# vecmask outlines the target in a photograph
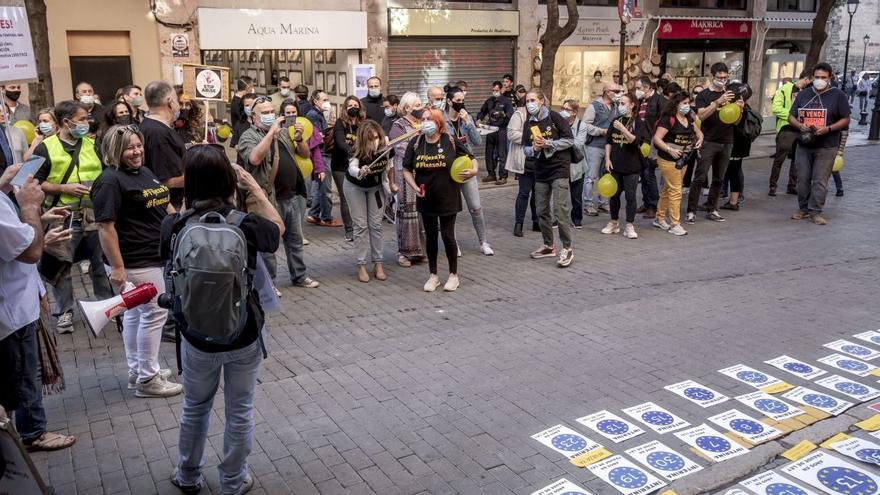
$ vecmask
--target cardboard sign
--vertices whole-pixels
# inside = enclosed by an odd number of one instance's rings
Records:
[[[880,396],[880,391],[874,388],[845,378],[838,375],[833,375],[820,379],[815,382],[816,384],[845,395],[859,402],[866,401]]]
[[[788,475],[826,492],[848,495],[876,495],[880,489],[880,479],[866,469],[860,468],[848,462],[833,456],[823,451],[817,451],[797,461],[783,467],[781,471]]]
[[[531,495],[592,495],[592,493],[586,490],[564,478],[563,478],[550,485],[532,493]]]
[[[827,110],[823,108],[812,109],[800,108],[798,111],[798,118],[804,125],[818,128],[826,126]]]
[[[830,343],[824,344],[824,347],[829,348],[860,359],[867,360],[872,360],[880,356],[880,352],[856,343],[841,339]]]
[[[619,443],[625,440],[644,433],[644,430],[612,413],[606,410],[605,410],[577,419],[576,421],[593,430],[616,443]]]
[[[876,331],[867,331],[854,335],[854,337],[867,342],[874,344],[880,345],[880,332]]]
[[[740,484],[756,494],[762,495],[766,494],[771,495],[818,495],[817,493],[789,480],[778,473],[774,471],[768,471],[740,482]]]
[[[743,395],[736,397],[736,400],[766,415],[772,419],[779,421],[803,414],[801,409],[792,406],[761,391]]]
[[[651,402],[647,402],[623,410],[624,413],[643,423],[656,432],[661,434],[673,431],[689,426],[688,422],[682,419],[663,408]]]
[[[742,364],[738,364],[733,366],[719,370],[720,373],[735,379],[741,382],[768,393],[777,393],[792,388],[792,386],[767,374]]]
[[[666,389],[704,408],[707,408],[727,401],[728,397],[709,388],[701,385],[691,379],[664,387]]]
[[[818,361],[844,371],[854,374],[861,377],[865,377],[871,375],[877,367],[854,358],[835,353],[831,355],[818,359]]]
[[[626,453],[667,480],[672,481],[702,469],[702,467],[690,459],[674,451],[658,441],[653,441],[646,444],[627,450]]]
[[[617,455],[587,467],[594,475],[610,484],[621,493],[625,495],[646,495],[666,485],[665,483],[620,455]]]
[[[806,406],[813,407],[833,416],[837,416],[854,405],[852,402],[836,398],[824,393],[814,391],[804,387],[798,387],[782,395],[782,397]]]
[[[560,424],[536,434],[532,435],[532,438],[572,460],[593,450],[602,448],[601,445],[589,439],[577,432],[565,426]]]
[[[5,84],[11,82],[20,82],[37,79],[37,70],[33,46],[26,9],[23,5],[19,6],[4,5],[0,7],[0,35],[3,41],[3,49],[0,53],[0,84]]]
[[[831,446],[832,449],[844,455],[859,461],[880,466],[880,447],[877,443],[856,437],[850,437],[842,441],[834,442]]]
[[[827,373],[825,371],[815,367],[802,361],[790,357],[785,354],[776,358],[764,362],[770,365],[806,380],[811,380]]]
[[[783,435],[783,432],[771,426],[757,420],[734,409],[722,413],[708,418],[708,420],[723,428],[728,430],[754,444],[761,443]]]
[[[745,454],[749,451],[738,444],[733,442],[722,434],[705,424],[693,428],[675,433],[678,438],[700,452],[708,458],[715,462],[718,462],[741,455]]]
[[[229,102],[229,69],[225,67],[188,64],[182,64],[184,75],[183,87],[184,89],[184,95],[197,100],[206,101],[218,101]]]

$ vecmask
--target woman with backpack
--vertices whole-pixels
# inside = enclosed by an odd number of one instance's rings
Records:
[[[171,482],[185,493],[195,493],[205,485],[202,467],[213,401],[222,375],[224,383],[225,419],[222,456],[218,465],[221,493],[246,493],[254,486],[246,461],[252,446],[254,423],[253,414],[256,383],[260,364],[265,355],[263,344],[264,315],[257,292],[248,284],[244,302],[203,286],[198,287],[200,294],[188,295],[201,301],[209,300],[234,302],[229,308],[217,303],[197,318],[185,308],[176,317],[185,321],[186,325],[181,325],[180,356],[183,386],[185,391],[180,420],[179,455]],[[177,235],[175,244],[181,248],[194,222],[203,222],[221,215],[226,223],[213,223],[212,231],[223,231],[227,240],[245,238],[247,272],[256,271],[258,252],[276,252],[284,227],[282,220],[257,182],[241,167],[231,164],[222,148],[214,145],[195,145],[187,151],[182,162],[185,168],[184,191],[187,211],[167,217],[162,225],[160,253],[164,260],[186,258],[186,253],[173,252],[172,238]],[[208,342],[200,332],[193,330],[213,331],[228,321],[206,321],[224,314],[238,314],[238,306],[246,307],[246,314],[232,330]],[[237,187],[244,189],[255,198],[247,215],[234,210],[233,200]],[[172,294],[183,301],[187,301],[186,286],[178,288],[176,282]],[[231,273],[239,272],[246,267],[228,266]]]
[[[92,197],[101,247],[111,268],[110,279],[117,293],[122,292],[127,281],[133,284],[152,283],[160,293],[164,292],[163,264],[159,254],[159,230],[167,213],[175,211],[170,204],[170,193],[167,187],[159,183],[150,169],[144,166],[143,136],[134,125],[113,125],[103,131],[103,156],[105,169],[92,186]],[[168,397],[180,394],[184,390],[181,385],[170,381],[171,369],[160,369],[158,358],[163,326],[167,317],[167,311],[159,306],[155,298],[150,302],[125,311],[123,318],[123,341],[128,369],[128,390],[135,390],[135,396],[142,398]]]
[[[727,202],[719,207],[722,209],[734,211],[739,210],[740,202],[744,187],[744,177],[742,165],[743,159],[749,156],[752,142],[761,132],[760,119],[755,113],[750,115],[751,109],[746,102],[742,109],[743,115],[738,124],[734,126],[734,137],[730,160],[725,174],[723,187],[729,183],[730,195]],[[752,92],[748,85],[741,83],[731,83],[727,88],[737,93],[737,98],[746,101],[751,97]]]
[[[345,231],[345,239],[350,242],[354,241],[352,219],[344,188],[350,158],[356,142],[359,127],[364,121],[366,117],[360,101],[356,96],[348,96],[345,100],[342,107],[345,113],[336,120],[333,130],[334,144],[331,153],[331,167],[333,178],[339,197],[341,214]]]
[[[435,109],[428,109],[423,112],[421,122],[421,134],[412,139],[407,146],[402,165],[404,178],[408,187],[415,191],[417,198],[417,208],[425,227],[427,256],[429,264],[430,276],[424,287],[425,292],[433,292],[441,285],[437,274],[438,242],[438,235],[442,237],[449,266],[449,277],[444,287],[444,291],[455,291],[461,283],[457,274],[457,245],[455,237],[455,222],[457,214],[462,208],[460,184],[452,178],[451,173],[454,160],[461,156],[473,157],[465,147],[458,145],[447,132],[445,118],[442,111]],[[465,180],[473,176],[472,171],[465,171],[461,178]]]

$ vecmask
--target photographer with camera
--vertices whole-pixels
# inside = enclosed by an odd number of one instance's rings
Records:
[[[492,95],[483,104],[477,116],[478,123],[486,121],[488,125],[498,127],[500,131],[487,135],[486,140],[486,151],[485,155],[487,176],[481,181],[485,183],[493,182],[497,185],[506,184],[508,172],[505,167],[507,156],[507,150],[506,129],[510,119],[514,112],[513,106],[510,99],[502,94],[502,83],[495,80],[492,84]]]
[[[808,219],[817,225],[826,225],[826,221],[821,215],[826,196],[828,182],[841,138],[841,132],[849,127],[851,109],[845,93],[839,89],[831,87],[832,69],[828,63],[818,63],[813,72],[813,84],[799,93],[789,113],[788,123],[800,131],[795,158],[798,181],[797,185],[799,210],[792,215],[792,220]]]
[[[691,101],[687,93],[681,91],[671,96],[660,115],[653,140],[654,145],[658,151],[657,164],[665,181],[660,193],[654,226],[667,231],[671,234],[678,236],[686,235],[687,231],[680,225],[680,215],[682,192],[682,182],[689,160],[703,144],[703,133],[695,124],[696,116],[691,107]],[[666,218],[667,208],[671,223],[667,223]],[[697,196],[700,189],[695,189]]]

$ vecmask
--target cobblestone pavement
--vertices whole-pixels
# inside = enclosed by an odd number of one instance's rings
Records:
[[[599,494],[617,492],[529,436],[561,422],[608,446],[615,453],[661,437],[651,432],[616,445],[591,433],[573,420],[603,409],[615,411],[651,400],[697,425],[729,404],[705,410],[662,389],[667,385],[691,378],[733,397],[752,389],[715,371],[740,362],[782,376],[762,361],[784,354],[811,361],[830,353],[820,346],[839,337],[878,328],[877,281],[880,276],[878,205],[870,196],[880,188],[876,167],[877,145],[848,149],[845,198],[828,197],[826,227],[788,219],[797,206],[793,196],[766,197],[767,159],[746,162],[747,202],[720,224],[700,219],[682,239],[663,233],[638,218],[639,240],[599,234],[608,217],[588,218],[585,229],[574,231],[575,263],[568,269],[558,269],[553,260],[529,260],[528,253],[540,244],[540,235],[529,231],[523,239],[511,237],[514,188],[496,188],[482,194],[496,256],[482,257],[467,213],[459,217],[461,289],[457,292],[426,294],[420,290],[428,272],[424,265],[403,269],[393,263],[393,227],[385,225],[388,282],[358,283],[350,244],[343,242],[341,229],[307,227],[306,260],[312,275],[322,282],[320,289],[294,289],[282,280],[283,312],[269,318],[269,357],[261,368],[257,396],[254,448],[249,460],[259,494],[528,494],[565,475]],[[112,329],[96,340],[80,323],[75,334],[58,337],[68,380],[65,394],[46,398],[50,427],[79,437],[73,449],[33,456],[40,470],[59,493],[178,493],[168,480],[177,455],[180,399],[136,399],[127,389],[121,338]],[[218,492],[216,464],[222,447],[223,402],[219,394],[214,406],[205,470],[211,492]],[[162,344],[163,366],[175,368],[173,344]],[[661,441],[682,452],[686,446],[668,433]],[[445,260],[440,257],[441,278],[445,278]]]

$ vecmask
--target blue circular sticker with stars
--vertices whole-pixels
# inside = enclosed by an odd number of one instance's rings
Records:
[[[553,437],[551,444],[556,448],[564,451],[575,452],[584,449],[587,445],[586,439],[580,436],[571,434],[561,434]]]
[[[764,383],[768,381],[767,375],[756,371],[745,370],[747,371],[741,371],[736,374],[737,378],[748,383],[757,384]]]
[[[652,467],[660,470],[672,472],[684,468],[685,462],[682,457],[672,452],[657,451],[650,453],[647,457],[647,462]]]
[[[613,435],[617,435],[625,433],[629,430],[629,426],[625,423],[621,421],[614,419],[607,419],[598,422],[596,426],[598,430],[607,434]]]
[[[795,362],[788,362],[783,365],[785,369],[794,373],[805,374],[813,372],[813,368],[805,363]]]
[[[669,414],[665,412],[655,410],[651,410],[646,412],[641,415],[642,420],[650,424],[660,426],[666,426],[671,424],[674,422],[674,418]]]
[[[861,460],[867,462],[875,464],[880,464],[880,449],[867,448],[865,449],[861,449],[855,452],[856,456]]]
[[[736,431],[744,434],[753,435],[762,433],[765,429],[759,422],[748,419],[737,418],[730,422],[730,427]]]
[[[816,475],[822,485],[835,492],[850,495],[872,495],[878,493],[878,487],[876,482],[866,474],[860,471],[849,468],[834,466],[821,469]]]
[[[876,335],[870,338],[871,341],[876,344],[880,344],[880,336],[876,336]]]
[[[701,436],[696,439],[696,444],[701,448],[710,452],[714,452],[718,453],[730,450],[731,446],[730,442],[723,438],[712,435],[707,436]]]
[[[684,394],[687,398],[698,401],[706,401],[711,400],[715,398],[715,394],[707,389],[699,387],[691,387],[684,390]]]
[[[853,355],[862,356],[866,356],[871,354],[871,350],[863,346],[859,345],[852,344],[842,345],[841,349],[842,351]]]
[[[766,495],[807,495],[807,492],[793,485],[786,483],[772,483],[766,487],[765,491]]]
[[[786,404],[778,400],[772,399],[759,399],[753,404],[760,410],[769,413],[778,414],[787,412],[789,408]]]
[[[853,360],[845,359],[841,359],[836,362],[837,366],[845,370],[849,371],[860,372],[865,371],[869,369],[869,365]]]
[[[824,408],[835,408],[838,404],[837,400],[829,396],[820,394],[811,393],[809,394],[805,394],[801,399],[807,404],[815,407]]]
[[[643,486],[647,483],[648,479],[646,474],[640,470],[630,467],[624,466],[612,469],[608,475],[609,480],[615,485],[625,488],[632,489],[638,488]]]
[[[835,388],[841,392],[853,395],[859,396],[868,394],[869,390],[866,386],[857,383],[851,382],[839,382],[835,384]]]

